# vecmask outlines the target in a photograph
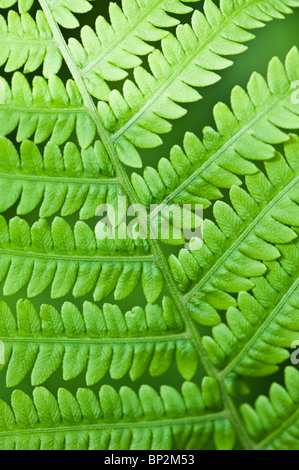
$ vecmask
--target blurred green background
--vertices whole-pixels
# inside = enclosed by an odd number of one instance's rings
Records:
[[[272,22],[264,28],[255,32],[257,38],[248,45],[248,51],[234,58],[234,66],[221,73],[222,79],[218,84],[202,90],[203,100],[189,106],[187,116],[173,124],[173,132],[164,138],[164,145],[157,149],[143,152],[145,164],[155,165],[160,158],[168,155],[172,145],[181,144],[185,131],[191,131],[201,136],[202,128],[207,125],[213,125],[213,107],[219,100],[229,104],[231,89],[237,84],[245,87],[252,72],[257,71],[265,75],[267,71],[267,65],[271,58],[276,55],[283,60],[293,45],[299,46],[299,9],[292,15],[283,20],[277,20]],[[121,385],[129,385],[137,390],[142,383],[148,383],[158,389],[160,385],[165,383],[173,385],[179,388],[182,380],[178,373],[175,364],[170,371],[161,378],[152,378],[147,374],[134,384],[127,377],[117,382],[111,381],[109,377],[104,378],[103,383],[112,383],[118,390]],[[49,390],[56,394],[58,388],[62,386],[74,392],[80,387],[85,387],[85,379],[84,374],[75,380],[68,382],[63,381],[61,368],[48,381],[45,385]],[[60,309],[65,300],[75,303],[80,310],[84,300],[93,300],[91,294],[83,299],[74,299],[71,294],[66,298],[53,301],[50,297],[49,288],[45,294],[32,301],[38,310],[43,303],[50,303]],[[108,1],[97,0],[92,11],[81,17],[81,24],[88,24],[93,27],[96,18],[100,13],[108,17]],[[273,376],[268,378],[255,380],[252,384],[252,393],[248,400],[252,402],[259,393],[267,393],[269,386],[273,380]],[[140,288],[125,301],[119,304],[125,310],[135,305],[145,306],[145,300]],[[12,390],[5,388],[5,370],[0,373],[0,398],[9,401]],[[19,295],[2,299],[10,304],[14,312],[16,303],[21,297],[26,298],[26,288]],[[17,388],[27,392],[31,394],[32,387],[28,376]],[[38,211],[26,218],[30,224],[38,219]],[[7,218],[15,216],[16,206],[6,213]],[[195,381],[200,383],[203,371],[199,369]],[[61,76],[65,79],[69,78],[68,70],[63,69]],[[78,218],[74,216],[66,219],[73,225]],[[64,31],[68,38],[78,33],[72,31]],[[96,393],[99,389],[101,383],[92,388]],[[282,373],[276,375],[276,380],[281,380]],[[113,304],[113,296],[105,300]],[[7,10],[0,10],[0,13],[6,16]],[[185,15],[181,20],[186,21],[190,20]],[[198,2],[198,7],[202,9],[202,2]],[[2,285],[0,291],[2,297]],[[97,222],[92,220],[91,224]]]

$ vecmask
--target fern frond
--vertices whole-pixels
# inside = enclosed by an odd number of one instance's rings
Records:
[[[3,450],[94,450],[108,449],[113,450],[150,450],[201,449],[213,436],[219,449],[232,449],[235,442],[235,433],[223,410],[222,400],[217,383],[209,378],[205,378],[202,384],[202,392],[195,384],[188,382],[183,384],[181,394],[171,387],[162,385],[159,395],[151,386],[141,385],[138,395],[128,387],[122,387],[119,392],[107,385],[102,386],[99,392],[99,399],[90,389],[79,389],[75,397],[65,389],[58,389],[58,400],[45,388],[39,387],[34,390],[32,399],[22,391],[14,391],[12,395],[12,405],[11,409],[5,402],[0,401],[0,445]]]
[[[294,367],[287,367],[285,371],[285,388],[275,382],[271,387],[269,398],[265,396],[260,396],[257,400],[254,408],[248,405],[242,405],[241,410],[248,431],[257,444],[256,448],[260,450],[299,450],[299,415],[298,411],[299,399],[299,373]]]
[[[72,29],[77,28],[80,24],[76,17],[74,13],[78,14],[82,14],[87,12],[92,9],[92,4],[89,2],[93,2],[95,0],[46,0],[49,7],[55,19],[62,27]],[[36,0],[0,0],[0,8],[9,8],[17,3],[20,13],[25,13],[29,11],[32,7],[35,1]]]
[[[94,146],[80,152],[73,143],[67,143],[62,152],[55,142],[47,142],[42,156],[36,144],[30,141],[23,141],[20,148],[20,155],[11,141],[4,137],[0,137],[0,189],[1,193],[0,212],[4,212],[11,207],[18,201],[17,215],[24,215],[30,213],[42,202],[39,212],[41,218],[50,217],[61,209],[62,216],[68,216],[80,209],[80,218],[85,220],[95,216],[97,207],[103,204],[109,204],[118,196],[123,194],[119,181],[115,177],[115,172],[104,148],[101,142],[97,141]]]
[[[98,17],[95,24],[95,31],[89,26],[84,26],[81,31],[82,44],[77,40],[73,38],[69,40],[69,48],[83,77],[88,91],[99,100],[109,100],[110,89],[106,81],[116,81],[125,79],[128,74],[127,69],[132,69],[142,64],[141,56],[147,55],[155,49],[149,43],[162,40],[168,34],[167,29],[178,25],[180,21],[170,14],[183,14],[190,13],[193,9],[184,4],[193,2],[198,0],[154,0],[128,0],[122,2],[122,8],[115,3],[109,4],[110,25],[102,15]]]
[[[263,275],[267,268],[263,263],[276,260],[281,254],[275,244],[288,243],[297,238],[297,234],[289,225],[298,226],[298,203],[297,199],[299,170],[298,163],[298,138],[282,133],[283,140],[291,139],[286,145],[286,160],[270,145],[254,137],[249,133],[242,144],[236,148],[221,146],[226,151],[215,152],[197,171],[200,175],[198,182],[200,189],[197,202],[200,203],[203,187],[218,199],[223,197],[218,187],[222,185],[230,187],[230,199],[231,205],[218,201],[213,205],[213,212],[216,223],[205,219],[203,230],[205,244],[201,250],[189,252],[183,248],[178,257],[172,255],[169,260],[172,273],[180,289],[189,303],[189,312],[194,319],[205,325],[213,326],[221,321],[217,309],[225,310],[237,304],[233,294],[252,289],[254,281],[248,278]],[[288,82],[288,95],[292,89],[289,81],[285,82],[286,73],[278,59],[274,59],[269,66],[269,90],[260,76],[256,82],[263,85],[261,94],[268,96],[271,102],[275,83],[284,90]],[[278,105],[277,112],[273,106],[266,130],[279,114],[284,119],[282,126],[298,127],[299,123],[298,117],[299,109],[298,104],[292,104],[290,96],[283,106]],[[255,166],[253,171],[246,172],[247,161],[239,152],[243,146],[243,155],[251,151],[248,139],[256,139],[257,145],[253,147],[251,158],[258,161],[260,154],[268,177]],[[299,70],[299,57],[297,49],[293,49],[286,59],[290,70]],[[164,159],[163,163],[169,172],[165,180],[178,182],[179,176]],[[234,173],[244,165],[246,188],[241,188],[242,182]],[[181,152],[176,152],[177,168],[182,168],[187,159]],[[191,199],[184,195],[180,203],[195,203],[191,192]],[[145,179],[139,188],[139,194],[143,197],[145,185]],[[151,179],[158,182],[158,174],[146,169],[147,174],[156,175]],[[198,151],[201,147],[197,145],[193,154],[198,158]],[[236,122],[229,113],[227,123]],[[193,191],[197,197],[195,180]],[[263,100],[259,108],[261,113],[263,108]],[[289,211],[283,209],[289,203]],[[255,101],[253,92],[250,100]],[[249,103],[248,97],[244,103]],[[212,142],[216,136],[214,132]],[[228,125],[223,126],[229,129]],[[271,143],[271,133],[269,139]]]
[[[284,245],[297,239],[298,235],[293,227],[299,227],[299,203],[298,196],[299,182],[298,153],[293,161],[288,161],[290,167],[279,153],[277,157],[266,164],[268,179],[260,172],[255,175],[246,177],[248,192],[234,185],[230,192],[230,198],[232,206],[219,201],[214,205],[214,215],[217,225],[213,221],[205,220],[203,230],[205,243],[202,249],[198,251],[189,252],[182,250],[177,258],[172,254],[170,258],[170,266],[180,289],[185,293],[185,300],[189,302],[189,312],[196,321],[213,326],[221,320],[215,309],[223,310],[236,305],[234,294],[250,290],[255,286],[256,278],[266,273],[267,268],[264,263],[273,262],[282,255],[278,245]],[[298,139],[296,147],[298,151]]]
[[[65,296],[71,289],[75,297],[81,297],[93,290],[96,302],[103,299],[113,292],[116,300],[125,299],[136,287],[141,279],[144,292],[149,302],[155,302],[161,293],[163,286],[163,278],[158,268],[154,263],[152,255],[148,253],[148,244],[143,240],[134,240],[127,238],[123,240],[99,240],[88,225],[83,222],[77,222],[73,231],[64,219],[56,218],[51,227],[45,219],[41,219],[33,225],[31,229],[26,221],[17,217],[11,219],[9,226],[1,215],[0,220],[0,267],[0,279],[5,281],[3,289],[4,295],[12,295],[28,284],[27,292],[30,298],[41,294],[48,286],[52,285],[51,294],[52,299]]]
[[[269,375],[277,371],[279,365],[290,357],[289,349],[291,344],[298,339],[299,324],[298,320],[299,312],[299,282],[298,278],[299,266],[299,246],[298,239],[295,243],[279,246],[282,256],[279,262],[266,263],[268,272],[265,277],[254,279],[253,295],[242,291],[238,297],[237,308],[233,307],[229,308],[226,315],[226,323],[222,323],[213,329],[213,339],[209,337],[203,338],[203,345],[214,365],[221,370],[222,377],[229,378],[236,375],[259,377]]]
[[[96,128],[93,121],[86,111],[82,98],[75,83],[70,79],[65,86],[57,76],[52,75],[47,82],[43,77],[36,76],[33,81],[32,90],[27,80],[23,74],[16,72],[12,79],[11,88],[5,79],[0,77],[1,90],[4,95],[0,105],[0,122],[2,135],[5,136],[17,129],[17,142],[21,142],[33,136],[35,143],[39,144],[50,138],[54,143],[61,145],[66,142],[75,130],[80,146],[84,149],[88,148],[94,140],[96,133]]]
[[[214,201],[223,198],[223,189],[231,189],[232,185],[241,186],[243,177],[256,174],[259,165],[274,158],[276,145],[289,141],[289,129],[299,129],[299,105],[291,100],[294,90],[291,85],[299,77],[299,50],[295,47],[288,53],[284,66],[277,57],[272,59],[268,67],[268,82],[259,74],[254,73],[249,80],[246,91],[238,86],[233,89],[231,96],[232,111],[224,103],[218,103],[214,109],[214,117],[216,124],[216,130],[210,127],[204,127],[202,141],[194,134],[186,133],[183,148],[176,146],[171,150],[169,159],[162,158],[158,165],[158,171],[149,166],[144,170],[143,179],[132,177],[132,183],[144,203],[148,206],[153,203],[168,204],[203,204],[205,209],[211,206]]]
[[[10,9],[7,20],[0,14],[0,39],[1,45],[0,66],[6,64],[5,68],[5,72],[13,72],[24,67],[24,73],[31,73],[35,71],[43,64],[43,76],[49,78],[51,74],[57,74],[61,68],[62,62],[62,56],[54,40],[53,35],[43,12],[39,10],[36,15],[36,21],[27,13],[20,15]]]
[[[117,305],[104,304],[103,310],[89,302],[85,302],[82,315],[76,306],[68,302],[63,304],[61,314],[51,305],[42,305],[39,315],[30,301],[21,299],[17,305],[17,325],[9,306],[4,302],[0,302],[0,340],[5,344],[7,371],[6,381],[8,388],[17,385],[31,372],[32,386],[42,385],[62,364],[64,380],[71,380],[86,370],[86,382],[88,386],[94,385],[109,373],[112,379],[117,380],[129,373],[131,379],[136,380],[147,371],[153,376],[165,374],[175,359],[180,372],[187,381],[195,375],[198,363],[196,351],[186,336],[183,323],[170,297],[164,297],[162,306],[148,304],[145,310],[137,306],[124,315]]]
[[[170,34],[162,41],[162,51],[156,50],[149,55],[150,73],[140,66],[134,70],[135,83],[129,79],[124,83],[123,96],[117,89],[111,92],[108,103],[99,102],[98,108],[103,124],[111,136],[111,140],[117,150],[120,160],[126,165],[133,167],[142,167],[141,159],[136,148],[152,148],[162,144],[160,134],[170,132],[171,128],[169,121],[183,116],[187,111],[179,104],[198,101],[202,97],[195,88],[211,85],[218,81],[221,77],[213,71],[223,69],[232,64],[222,56],[242,53],[246,48],[242,43],[255,37],[246,30],[263,26],[265,22],[275,17],[282,17],[281,12],[286,13],[291,12],[289,6],[299,6],[298,0],[250,0],[240,0],[236,3],[231,0],[220,1],[220,9],[210,0],[206,0],[204,4],[205,15],[195,10],[192,20],[192,25],[179,25],[176,37]]]

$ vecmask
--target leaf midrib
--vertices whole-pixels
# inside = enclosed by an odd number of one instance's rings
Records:
[[[70,338],[66,336],[60,338],[54,337],[39,337],[38,335],[34,337],[24,336],[14,337],[0,336],[0,340],[4,343],[12,343],[35,344],[62,344],[66,345],[70,344],[75,345],[92,345],[117,344],[119,343],[124,345],[129,344],[143,343],[176,342],[187,338],[186,333],[171,334],[166,334],[163,336],[153,336],[149,335],[140,337],[141,336],[132,337],[134,336],[121,337],[87,338]]]
[[[106,256],[92,255],[90,256],[82,254],[82,256],[74,254],[70,254],[66,255],[54,253],[46,253],[25,251],[1,248],[0,251],[0,255],[9,256],[16,256],[26,258],[36,258],[50,261],[51,260],[73,262],[83,263],[84,262],[88,262],[92,264],[101,263],[111,263],[115,262],[122,263],[136,263],[153,262],[154,260],[152,255],[146,255],[140,256],[136,255],[126,256],[114,256],[110,254]]]
[[[144,420],[139,422],[131,421],[115,423],[106,422],[95,424],[84,425],[84,424],[68,426],[62,424],[58,426],[48,427],[50,428],[44,428],[36,426],[35,428],[27,429],[5,430],[0,430],[0,436],[13,436],[36,433],[39,434],[44,434],[62,432],[64,433],[73,432],[92,431],[105,429],[109,430],[114,429],[151,428],[166,426],[194,424],[205,422],[216,421],[220,419],[226,419],[228,415],[224,412],[218,412],[194,417],[174,418],[172,419],[166,418],[154,421],[148,421]]]
[[[262,441],[257,445],[256,449],[259,450],[267,450],[267,446],[269,446],[276,439],[286,431],[294,425],[295,425],[297,420],[299,420],[299,409],[297,409],[294,413],[279,426],[269,435]]]
[[[16,173],[11,174],[7,173],[0,173],[0,179],[24,180],[31,181],[37,183],[41,182],[55,184],[75,184],[84,185],[82,184],[91,185],[116,185],[120,186],[120,181],[116,178],[98,178],[74,177],[52,176],[44,174],[45,175],[39,175]]]
[[[8,104],[0,105],[0,112],[6,111],[13,113],[35,114],[39,115],[46,114],[53,114],[58,116],[62,114],[87,114],[85,107],[79,108],[73,108],[55,107],[55,103],[52,103],[50,108],[43,108],[23,106],[9,105]],[[34,107],[34,103],[33,104]]]

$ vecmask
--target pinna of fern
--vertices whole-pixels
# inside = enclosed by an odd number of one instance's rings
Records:
[[[92,2],[95,0],[78,0],[74,1],[70,0],[49,0],[47,2],[56,21],[64,27],[69,29],[75,28],[79,26],[79,22],[74,14],[82,14],[87,12],[92,9]],[[32,7],[36,3],[35,0],[0,0],[0,8],[6,9],[11,7],[17,3],[20,14],[26,14]]]
[[[172,127],[169,121],[180,118],[187,113],[181,104],[199,101],[202,97],[197,89],[212,85],[221,79],[215,71],[227,68],[232,62],[224,57],[239,54],[245,51],[247,47],[241,44],[255,38],[246,30],[261,27],[273,18],[282,17],[282,13],[291,12],[289,6],[299,6],[298,1],[256,1],[238,0],[237,2],[226,0],[220,2],[220,9],[210,0],[205,0],[204,5],[204,14],[195,9],[191,25],[180,25],[175,36],[169,34],[162,42],[162,51],[156,50],[149,55],[148,60],[151,72],[147,72],[143,67],[137,67],[134,71],[134,81],[126,80],[123,87],[123,94],[114,89],[109,96],[108,103],[100,101],[97,107],[104,127],[108,130],[120,160],[126,165],[139,168],[143,166],[137,148],[154,148],[162,143],[160,135],[170,132]]]
[[[184,139],[183,149],[177,145],[172,148],[169,159],[162,158],[158,164],[158,171],[149,166],[145,167],[143,178],[133,172],[132,183],[142,201],[147,207],[152,203],[171,204],[197,203],[203,205],[205,209],[223,197],[222,190],[242,185],[241,177],[257,174],[259,164],[274,159],[276,145],[288,142],[290,138],[288,133],[290,129],[297,130],[299,123],[299,110],[298,103],[292,101],[293,90],[292,85],[299,73],[299,50],[295,47],[288,53],[284,66],[277,57],[269,62],[267,83],[260,74],[253,73],[247,85],[247,92],[237,85],[231,93],[231,111],[224,103],[218,103],[214,108],[214,116],[217,130],[210,127],[204,127],[202,141],[195,135],[187,132]]]
[[[5,402],[0,400],[0,445],[3,450],[106,450],[172,450],[177,449],[198,450],[204,447],[213,435],[218,450],[230,450],[235,446],[236,433],[224,410],[221,395],[216,381],[208,377],[202,381],[202,391],[194,384],[188,381],[183,384],[181,394],[171,387],[162,386],[159,394],[151,387],[144,385],[140,388],[138,395],[128,387],[122,387],[118,393],[110,386],[105,385],[101,387],[98,399],[94,392],[88,389],[79,389],[75,397],[65,389],[59,389],[57,399],[44,387],[35,388],[32,399],[22,391],[14,391],[12,395],[12,408]],[[270,397],[260,396],[254,408],[248,405],[242,405],[241,411],[245,426],[254,443],[253,448],[257,450],[298,450],[298,389],[299,373],[295,368],[287,367],[285,373],[285,388],[275,383],[271,386]]]
[[[67,302],[63,304],[61,314],[51,305],[42,305],[39,315],[29,300],[20,300],[17,305],[17,323],[7,303],[0,301],[0,340],[5,345],[7,371],[6,385],[11,388],[20,383],[30,371],[33,386],[42,385],[62,364],[64,381],[71,380],[86,370],[86,384],[91,386],[99,382],[109,372],[112,379],[119,380],[129,372],[131,380],[137,380],[148,370],[152,376],[156,377],[164,374],[171,366],[175,357],[180,374],[187,380],[194,376],[198,363],[196,352],[185,331],[184,325],[170,297],[163,297],[162,308],[158,305],[148,304],[144,310],[139,306],[124,314],[117,305],[104,304],[103,310],[88,301],[83,304],[83,316],[74,304]]]
[[[45,17],[44,13],[40,10],[37,11],[36,20],[28,13],[20,15],[11,9],[7,16],[7,20],[1,14],[0,19],[1,56],[0,61],[1,66],[5,65],[5,73],[13,72],[23,67],[24,73],[31,73],[35,71],[42,65],[43,67],[43,76],[49,78],[51,74],[57,74],[61,68],[62,62],[62,56],[58,48],[55,43],[52,32]]]
[[[4,287],[4,295],[12,295],[28,284],[28,297],[35,297],[44,292],[47,287],[51,286],[51,298],[57,298],[64,297],[72,289],[74,297],[81,297],[93,290],[94,300],[99,301],[114,293],[115,300],[120,300],[129,296],[136,288],[141,279],[144,293],[149,302],[155,302],[163,289],[163,279],[160,271],[154,262],[147,240],[133,239],[127,235],[125,239],[119,240],[98,239],[90,227],[82,221],[77,222],[73,231],[67,222],[61,218],[56,217],[51,225],[44,219],[40,219],[31,228],[25,220],[18,217],[12,218],[8,226],[4,218],[0,215],[1,235],[0,242],[1,264],[0,280],[5,280]]]
[[[299,73],[299,51],[294,47],[286,57],[286,69],[278,59],[272,59],[268,71],[268,85],[260,75],[254,74],[248,84],[249,97],[239,86],[232,91],[232,103],[234,114],[224,105],[217,105],[214,112],[219,132],[206,127],[203,142],[193,135],[187,133],[184,144],[184,151],[177,146],[171,151],[170,160],[162,159],[158,166],[158,173],[154,168],[146,167],[143,178],[134,173],[132,177],[132,182],[142,201],[147,206],[153,202],[164,204],[178,203],[182,204],[203,203],[205,208],[212,204],[215,222],[207,219],[203,222],[204,246],[198,251],[181,250],[178,257],[171,255],[169,262],[174,278],[188,303],[191,316],[201,324],[212,326],[221,321],[216,309],[227,309],[236,305],[234,294],[252,289],[256,276],[262,276],[267,270],[266,262],[274,261],[282,255],[275,245],[289,243],[297,238],[297,233],[291,226],[298,227],[298,138],[287,134],[282,128],[298,129],[299,106],[291,100],[292,92],[291,83]],[[230,188],[230,205],[221,201],[222,191]],[[274,144],[285,143],[285,157],[276,151]],[[265,172],[257,168],[262,161]],[[242,180],[245,176],[245,188]]]
[[[88,450],[121,449],[130,450],[171,449],[183,446],[187,449],[201,449],[213,435],[220,448],[224,445],[234,447],[235,433],[223,410],[223,404],[217,384],[214,380],[207,377],[202,381],[202,391],[195,384],[188,382],[183,384],[181,393],[169,386],[162,386],[159,395],[152,387],[145,385],[141,386],[138,394],[128,387],[122,387],[119,392],[107,385],[102,386],[99,392],[99,398],[90,389],[79,389],[75,398],[67,389],[59,389],[57,399],[45,388],[39,387],[34,390],[33,400],[22,391],[15,391],[12,395],[12,409],[4,401],[0,401],[0,441],[2,449],[61,450]],[[30,428],[30,433],[25,432]]]
[[[99,16],[96,21],[97,36],[89,26],[83,27],[81,35],[84,45],[84,51],[76,55],[78,62],[86,75],[86,82],[91,87],[95,77],[96,81],[94,89],[109,91],[109,86],[104,80],[115,81],[122,80],[127,74],[126,69],[134,68],[142,63],[140,56],[147,55],[153,50],[153,46],[147,43],[159,41],[167,35],[167,29],[177,25],[180,21],[172,15],[189,13],[192,9],[180,0],[160,1],[154,4],[145,0],[132,0],[128,2],[124,1],[121,8],[115,3],[110,3],[109,10],[111,24],[106,21],[104,17]],[[4,16],[0,16],[0,37],[2,45],[1,56],[1,65],[5,65],[5,72],[12,72],[24,67],[24,73],[35,72],[43,63],[43,76],[47,78],[52,74],[58,73],[62,64],[62,55],[43,12],[38,9],[35,19],[29,12],[31,7],[30,3],[19,2],[20,15],[13,10],[9,10],[6,21]],[[60,7],[60,17],[65,27],[75,27],[80,25],[69,15],[64,15],[67,8],[70,12],[74,6],[74,2],[56,2],[54,8],[49,1],[51,10],[56,21],[60,22],[57,16],[57,12]],[[76,1],[76,13],[85,13],[90,7],[87,1]],[[105,74],[102,81],[99,74],[105,67],[111,72]],[[9,8],[13,2],[7,3],[2,1],[0,7]],[[71,38],[70,47],[78,47],[75,40]],[[188,0],[189,4],[196,0]]]

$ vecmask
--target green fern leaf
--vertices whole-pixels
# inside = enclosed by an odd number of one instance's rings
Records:
[[[61,145],[67,141],[75,129],[80,146],[85,149],[89,147],[95,138],[96,130],[94,123],[86,112],[76,84],[72,81],[68,82],[66,87],[58,77],[52,74],[48,82],[42,77],[35,77],[33,82],[32,91],[27,80],[23,74],[16,72],[12,79],[11,89],[2,76],[0,82],[3,92],[3,102],[0,109],[0,121],[2,129],[2,135],[6,136],[16,129],[18,130],[17,137],[18,142],[28,139],[34,135],[34,141],[38,144],[43,142],[49,138],[57,145]]]
[[[42,11],[38,11],[36,17],[36,21],[27,13],[20,15],[10,9],[8,16],[7,22],[1,14],[0,19],[0,33],[1,49],[0,66],[6,64],[5,69],[6,72],[13,72],[24,66],[24,73],[31,73],[37,70],[43,63],[43,74],[47,79],[52,74],[58,73],[61,67],[62,61],[62,56],[54,41],[52,32]]]
[[[192,20],[192,25],[179,25],[176,37],[170,34],[162,41],[162,51],[156,50],[148,56],[151,73],[140,67],[136,68],[134,72],[135,83],[129,80],[124,83],[123,94],[116,90],[111,91],[108,104],[100,101],[98,108],[103,124],[110,134],[120,159],[124,164],[134,167],[141,167],[142,163],[138,154],[136,148],[154,148],[162,143],[159,135],[170,132],[171,128],[170,120],[181,118],[186,112],[181,104],[199,101],[202,97],[194,87],[205,87],[215,83],[221,78],[213,71],[227,68],[232,62],[222,56],[242,53],[247,49],[242,43],[255,38],[246,30],[263,26],[265,22],[290,11],[287,7],[296,5],[293,1],[280,1],[271,2],[242,0],[235,4],[232,0],[221,2],[221,10],[210,0],[206,0],[204,4],[205,15],[195,10]]]
[[[95,301],[104,299],[114,291],[115,300],[125,299],[137,287],[139,280],[143,278],[145,285],[148,265],[153,263],[153,257],[148,252],[148,246],[132,240],[99,240],[85,222],[77,222],[73,231],[64,219],[56,218],[51,226],[42,218],[31,228],[25,220],[17,217],[13,218],[8,227],[5,220],[2,216],[0,220],[1,228],[0,250],[1,254],[1,268],[0,279],[5,281],[3,291],[5,295],[12,295],[16,293],[24,286],[28,284],[28,296],[31,298],[41,294],[51,284],[51,298],[59,298],[65,296],[72,288],[74,297],[81,297],[93,290]],[[163,285],[162,277],[157,274],[158,280],[154,297],[149,294],[150,301],[154,302],[160,295]]]
[[[186,133],[183,148],[175,146],[171,151],[169,160],[161,159],[158,165],[158,172],[149,166],[144,170],[143,181],[144,192],[148,194],[146,202],[148,206],[153,203],[168,204],[198,203],[203,205],[205,209],[211,206],[212,202],[223,197],[222,190],[229,189],[234,185],[239,187],[242,183],[241,178],[245,176],[255,175],[258,170],[257,166],[262,162],[272,161],[275,153],[275,145],[288,142],[289,136],[286,129],[298,129],[299,121],[299,106],[290,99],[294,91],[291,86],[299,74],[299,54],[297,48],[293,48],[287,56],[285,66],[276,57],[271,61],[268,68],[268,84],[261,75],[254,73],[248,83],[247,92],[240,87],[234,87],[231,96],[232,112],[224,103],[219,103],[213,108],[217,131],[210,127],[204,127],[202,142],[195,134]],[[131,181],[137,190],[134,178]]]
[[[90,2],[95,1],[93,0],[46,0],[46,4],[50,9],[52,14],[55,19],[62,27],[71,29],[79,27],[79,22],[75,16],[74,13],[84,14],[92,9],[92,5]],[[35,2],[34,0],[0,0],[0,8],[9,8],[17,3],[20,13],[26,13],[31,9]]]
[[[73,232],[67,222],[60,218],[56,218],[51,226],[42,218],[30,228],[26,221],[17,217],[11,220],[8,228],[3,216],[0,220],[1,226],[1,254],[2,262],[0,279],[5,280],[4,289],[4,295],[12,295],[19,291],[24,285],[28,284],[28,297],[34,297],[42,293],[48,286],[52,284],[51,297],[56,298],[63,297],[73,288],[74,297],[81,297],[94,289],[94,300],[99,301],[115,290],[115,299],[119,300],[127,297],[136,287],[141,277],[147,273],[146,268],[148,263],[153,263],[153,257],[148,252],[148,247],[140,245],[138,241],[129,243],[125,240],[97,240],[91,229],[83,222],[78,222]],[[155,295],[159,297],[162,287],[162,277]]]
[[[0,68],[0,255],[0,383],[6,383],[5,397],[11,395],[11,404],[0,399],[0,450],[177,450],[218,449],[281,450],[298,449],[298,372],[287,364],[298,360],[290,351],[298,344],[299,320],[299,102],[298,98],[299,54],[295,46],[288,52],[284,65],[276,56],[269,63],[267,81],[258,72],[252,75],[245,90],[236,86],[231,93],[231,108],[220,102],[214,108],[215,128],[205,126],[202,138],[186,132],[182,147],[174,145],[168,158],[155,159],[146,167],[143,149],[157,148],[172,127],[171,121],[186,115],[185,105],[201,100],[201,89],[220,81],[219,72],[232,64],[230,57],[246,51],[245,43],[255,38],[251,32],[274,19],[282,19],[299,5],[299,0],[206,0],[194,6],[194,0],[120,0],[109,6],[104,17],[100,3],[83,0],[0,0]],[[185,203],[189,209],[188,229],[202,228],[202,241],[197,236],[190,240],[176,219]],[[147,214],[155,203],[154,214],[170,220],[169,237],[148,233],[160,223]],[[264,395],[264,378],[285,368],[285,386],[272,382],[269,398]],[[105,237],[100,236],[99,216],[107,212]],[[118,205],[120,196],[130,210],[125,222]],[[204,207],[204,220],[196,214],[197,204]],[[133,211],[139,216],[137,225],[131,221]],[[28,394],[24,392],[29,381],[34,390]],[[91,17],[96,29],[85,24]]]
[[[98,382],[109,372],[112,379],[117,380],[129,373],[132,380],[136,380],[148,370],[152,376],[161,376],[169,369],[175,356],[180,372],[187,381],[193,377],[198,365],[196,351],[186,336],[183,323],[170,298],[165,297],[161,306],[148,304],[145,311],[140,307],[135,307],[124,315],[117,305],[105,304],[102,311],[94,304],[85,301],[83,308],[83,316],[72,303],[64,303],[61,314],[51,305],[43,305],[39,315],[29,300],[20,300],[17,305],[17,325],[9,306],[4,302],[0,302],[1,320],[0,340],[5,344],[7,371],[7,387],[13,387],[19,384],[29,372],[32,372],[31,379],[34,386],[42,384],[63,364],[63,380],[71,380],[86,370],[86,383],[90,386]]]
[[[276,383],[271,386],[269,398],[265,396],[260,396],[257,400],[254,408],[248,405],[243,405],[241,411],[248,430],[251,435],[258,444],[257,448],[263,450],[298,450],[298,439],[299,435],[298,430],[298,403],[299,399],[298,392],[299,375],[297,369],[288,366],[285,371],[285,381],[286,389]]]
[[[2,449],[61,450],[83,450],[120,449],[131,450],[172,449],[184,447],[194,449],[201,449],[214,434],[219,440],[219,449],[223,444],[224,439],[228,449],[234,446],[235,434],[221,407],[221,398],[215,382],[209,383],[204,381],[202,393],[194,383],[186,382],[182,387],[182,395],[170,386],[161,386],[160,396],[151,386],[143,385],[140,389],[138,395],[128,387],[121,387],[119,394],[111,386],[105,385],[101,387],[98,399],[92,390],[79,389],[75,397],[65,389],[59,389],[57,400],[49,391],[41,387],[34,390],[33,400],[21,391],[15,391],[12,396],[12,409],[1,400],[0,443]],[[220,399],[217,408],[212,410],[208,392],[212,387],[215,394],[215,400]],[[186,428],[183,438],[181,431]]]
[[[80,210],[80,218],[84,220],[95,216],[97,207],[103,204],[109,204],[115,198],[115,194],[122,195],[119,182],[115,177],[115,172],[103,146],[98,140],[94,146],[80,152],[74,144],[68,142],[64,148],[62,153],[58,145],[53,142],[48,142],[42,156],[37,145],[30,141],[23,141],[20,150],[20,156],[11,141],[4,137],[0,137],[0,150],[2,157],[0,164],[0,187],[3,195],[0,206],[0,211],[4,212],[19,200],[17,215],[24,215],[30,213],[42,202],[39,213],[41,218],[50,217],[61,209],[62,216],[68,216]]]
[[[83,77],[88,91],[99,100],[108,100],[110,89],[106,81],[113,81],[122,80],[128,76],[127,69],[133,69],[142,63],[140,56],[148,55],[154,48],[149,42],[159,41],[167,36],[167,29],[179,25],[179,21],[172,14],[187,14],[193,9],[183,4],[193,2],[197,0],[160,0],[156,2],[145,0],[131,0],[122,2],[122,10],[116,3],[111,3],[109,7],[110,19],[110,25],[102,15],[97,18],[95,26],[97,31],[95,33],[91,27],[85,26],[81,31],[82,44],[77,40],[73,38],[69,40],[69,48]]]

